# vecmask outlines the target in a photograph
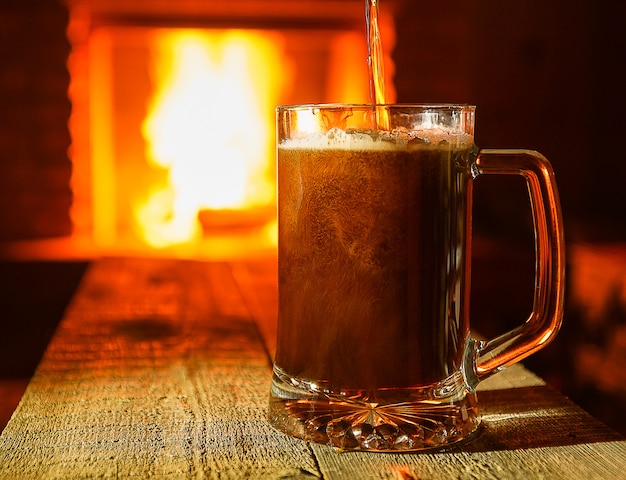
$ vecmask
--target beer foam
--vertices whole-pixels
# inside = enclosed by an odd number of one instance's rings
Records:
[[[359,130],[347,131],[337,128],[333,128],[324,133],[315,132],[303,137],[284,140],[279,144],[279,148],[304,149],[379,150],[396,150],[428,145],[432,146],[446,143],[461,146],[469,146],[473,141],[472,136],[463,132],[453,131],[437,127],[425,129],[409,130],[400,129],[389,131],[367,131]]]

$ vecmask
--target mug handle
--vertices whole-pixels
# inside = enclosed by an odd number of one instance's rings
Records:
[[[554,173],[551,165],[545,157],[536,151],[528,150],[514,150],[484,149],[479,151],[472,166],[472,176],[499,174],[512,175],[521,175],[526,181],[529,193],[534,226],[536,263],[535,272],[535,285],[532,312],[524,324],[491,340],[483,341],[474,341],[474,348],[467,353],[473,354],[473,359],[468,363],[473,366],[466,374],[468,382],[473,388],[482,380],[530,355],[543,347],[552,340],[560,328],[563,315],[565,287],[565,250],[562,215]]]

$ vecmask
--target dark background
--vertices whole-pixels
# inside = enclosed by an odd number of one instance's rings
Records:
[[[476,142],[480,147],[536,149],[546,155],[553,164],[559,184],[568,245],[626,244],[626,206],[623,183],[626,176],[626,160],[622,143],[626,129],[625,49],[626,1],[552,0],[431,2],[410,0],[396,2],[395,81],[398,102],[477,104]],[[55,0],[3,0],[0,4],[0,272],[0,382],[30,377],[89,261],[24,261],[2,255],[1,242],[58,237],[71,233],[69,210],[71,204],[68,118],[72,110],[67,94],[69,79],[66,63],[70,48],[66,33],[69,12],[63,2]],[[477,330],[490,337],[524,321],[532,298],[533,242],[527,195],[521,179],[479,178],[475,191],[475,246],[472,319]],[[556,342],[524,363],[595,415],[626,434],[626,423],[621,413],[626,402],[626,387],[611,389],[579,377],[576,358],[581,349],[591,346],[602,352],[619,352],[604,363],[620,375],[626,367],[626,345],[611,344],[626,328],[626,307],[619,293],[624,283],[616,285],[604,324],[590,328],[578,303],[569,294],[564,326]],[[568,254],[570,276],[577,272],[577,258]]]
[[[626,203],[624,180],[626,176],[626,156],[619,145],[626,136],[626,70],[619,64],[626,55],[626,3],[617,1],[598,2],[593,0],[526,0],[513,2],[483,1],[434,2],[404,1],[397,15],[397,46],[394,54],[398,102],[456,102],[477,104],[476,143],[483,148],[531,148],[544,154],[553,164],[560,191],[568,254],[568,286],[580,284],[580,275],[591,286],[607,285],[602,295],[604,316],[595,319],[573,288],[568,288],[564,325],[555,342],[523,363],[599,418],[625,434],[626,378]],[[475,184],[474,221],[475,248],[473,261],[472,326],[489,338],[523,322],[532,305],[533,237],[526,190],[521,178],[480,177]],[[581,246],[593,255],[578,255]]]

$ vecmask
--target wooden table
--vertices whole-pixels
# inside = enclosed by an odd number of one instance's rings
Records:
[[[153,259],[110,258],[92,263],[22,400],[0,438],[0,477],[13,479],[109,477],[118,478],[256,478],[493,479],[514,478],[611,479],[626,478],[626,441],[557,393],[519,364],[483,382],[480,395],[484,427],[474,441],[444,452],[412,454],[340,453],[328,447],[310,444],[286,436],[270,428],[265,419],[276,316],[276,272],[274,260],[214,262]]]

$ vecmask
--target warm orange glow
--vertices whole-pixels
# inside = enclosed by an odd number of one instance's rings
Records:
[[[327,27],[300,30],[296,28],[231,30],[210,28],[195,29],[155,26],[140,22],[136,25],[93,24],[89,10],[72,8],[68,35],[73,45],[69,61],[72,114],[70,118],[73,202],[71,215],[74,227],[72,246],[89,252],[189,256],[197,257],[265,253],[276,248],[275,200],[275,106],[283,104],[337,102],[369,103],[366,33],[360,23],[351,29]],[[393,47],[393,25],[390,16],[380,18],[385,47]],[[391,80],[393,68],[386,65],[387,78]]]
[[[153,80],[158,82],[142,128],[147,148],[147,157],[153,166],[166,172],[164,184],[154,186],[142,203],[134,206],[134,214],[141,237],[151,246],[160,247],[193,241],[203,233],[197,216],[200,210],[232,210],[266,207],[275,201],[274,171],[272,162],[274,143],[274,107],[278,102],[281,84],[287,72],[285,62],[281,57],[280,38],[251,31],[227,31],[213,32],[189,30],[163,30],[155,34]]]

